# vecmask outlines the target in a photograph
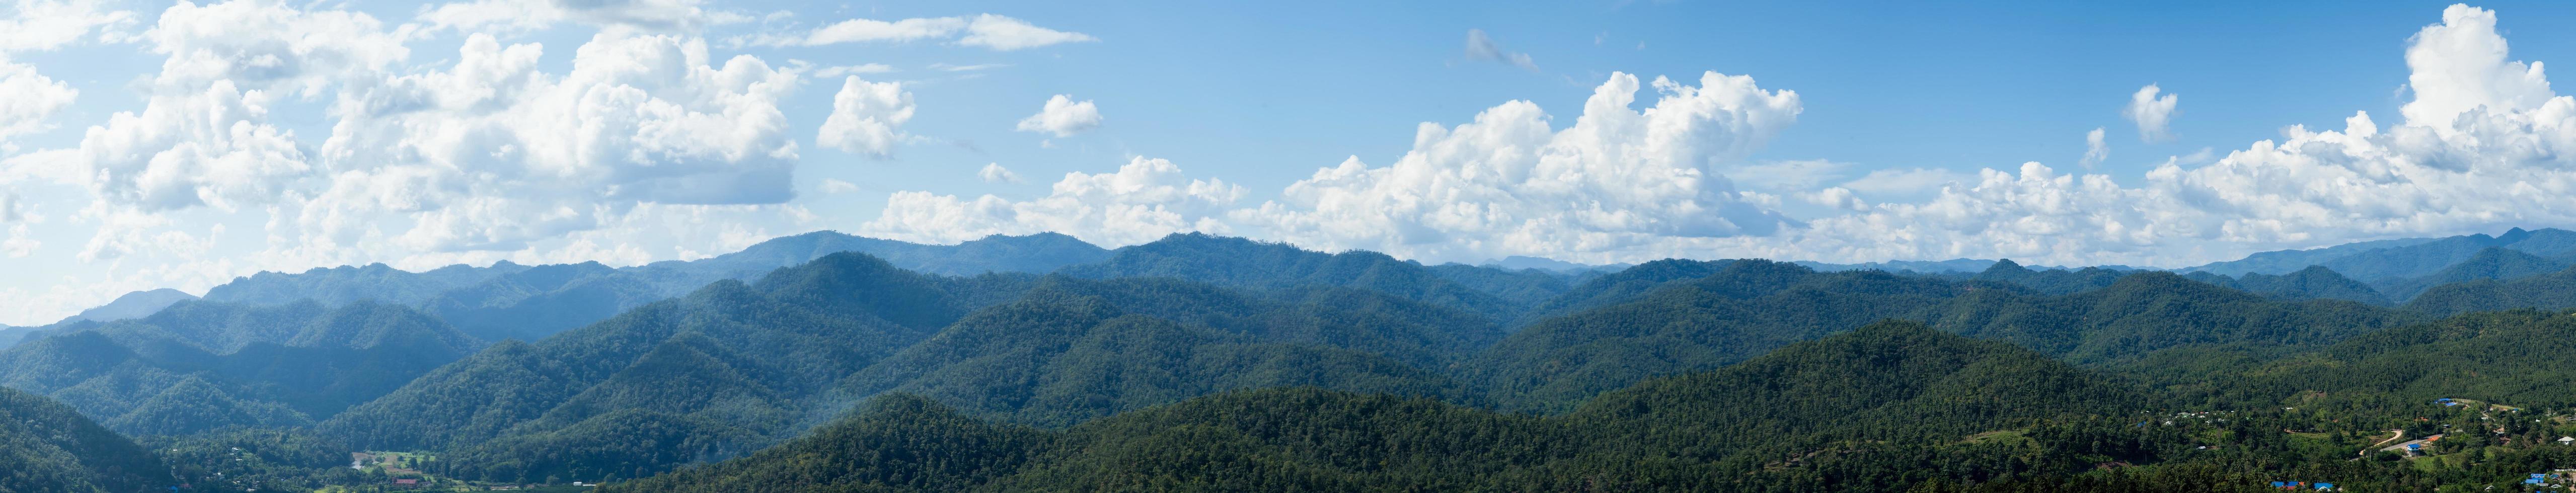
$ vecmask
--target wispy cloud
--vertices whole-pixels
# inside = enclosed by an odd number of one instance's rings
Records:
[[[1069,43],[1098,41],[1098,38],[1082,33],[1044,28],[1019,19],[993,14],[980,14],[972,17],[910,18],[890,21],[870,19],[850,19],[801,32],[796,31],[761,33],[733,38],[731,42],[736,45],[783,47],[788,46],[821,46],[850,43],[898,43],[931,40],[954,40],[958,45],[979,47],[1000,51],[1011,51]]]
[[[1470,29],[1467,34],[1465,50],[1468,58],[1472,60],[1500,62],[1534,72],[1539,70],[1531,56],[1525,53],[1506,51],[1492,38],[1480,29]]]

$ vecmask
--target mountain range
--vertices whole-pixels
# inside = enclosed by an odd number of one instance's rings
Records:
[[[625,268],[591,264],[459,266],[414,273],[377,265],[245,277],[196,299],[150,292],[44,328],[0,352],[0,383],[42,420],[100,429],[86,442],[43,434],[23,459],[80,491],[126,491],[118,485],[176,481],[204,488],[368,483],[397,475],[456,486],[607,481],[632,491],[1216,489],[1411,490],[2113,491],[2181,482],[2235,485],[2294,471],[2391,486],[2428,471],[2370,464],[2317,467],[2364,453],[2370,432],[2473,419],[2420,409],[2452,397],[2540,411],[2576,407],[2576,394],[2553,390],[2558,340],[2576,340],[2576,277],[2544,252],[2565,232],[2516,230],[2505,235],[2384,243],[2288,271],[2031,268],[1997,259],[1972,272],[1827,268],[1764,260],[1662,260],[1614,269],[1419,264],[1368,251],[1326,253],[1238,238],[1189,233],[1109,251],[1051,234],[931,247],[821,233],[776,239],[730,255]],[[2465,444],[2493,457],[2538,457],[2537,436],[2576,430],[2519,423]],[[357,451],[414,452],[398,468],[346,466]],[[2510,477],[2492,465],[2465,463],[2431,469],[2452,479]],[[2305,432],[2253,441],[2246,423]],[[2236,415],[2230,420],[2156,418],[2176,410]],[[152,473],[91,465],[158,461]],[[116,439],[143,447],[141,456],[113,451]],[[2326,263],[2381,276],[2363,282]]]

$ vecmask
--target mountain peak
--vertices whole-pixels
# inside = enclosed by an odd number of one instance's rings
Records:
[[[1999,259],[1984,272],[2029,272],[2031,270],[2010,259]]]
[[[173,289],[164,288],[145,291],[136,291],[122,295],[105,305],[89,309],[64,320],[68,322],[84,320],[102,322],[144,317],[160,311],[176,303],[198,299],[197,296]]]

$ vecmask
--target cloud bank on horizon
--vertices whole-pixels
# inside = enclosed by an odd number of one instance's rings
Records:
[[[2576,212],[2576,99],[2553,93],[2539,63],[2513,60],[2492,11],[2457,4],[2405,41],[2406,99],[2395,119],[2354,111],[2339,130],[2298,127],[2204,160],[2173,158],[2132,178],[2026,163],[1970,173],[1890,166],[1862,173],[1831,159],[1757,162],[1749,157],[1797,126],[1807,103],[1793,87],[1765,87],[1749,74],[1604,74],[1578,107],[1551,112],[1531,100],[1503,101],[1452,123],[1421,122],[1401,155],[1315,163],[1307,177],[1270,190],[1227,178],[1223,163],[1175,162],[1138,147],[1124,161],[1060,175],[1042,194],[942,193],[888,181],[798,178],[829,152],[836,167],[900,161],[907,146],[973,144],[911,130],[916,115],[939,112],[936,79],[897,80],[888,64],[813,62],[765,51],[855,45],[1020,53],[1117,43],[1115,38],[989,12],[895,19],[843,18],[796,21],[797,12],[734,12],[693,0],[481,0],[420,6],[408,19],[273,0],[236,0],[129,10],[106,0],[9,0],[0,28],[0,263],[88,265],[0,286],[0,323],[42,323],[131,290],[164,287],[198,290],[253,271],[384,262],[407,268],[494,261],[635,263],[716,255],[777,235],[824,228],[933,244],[1054,230],[1112,248],[1188,231],[1245,236],[1328,250],[1367,249],[1432,262],[1537,256],[1584,262],[1750,257],[1851,261],[2006,257],[2058,264],[2188,265],[2269,249],[2520,224],[2568,224]],[[989,126],[1055,147],[1102,133],[1106,101],[1055,92],[1030,115],[1030,100],[999,101]],[[121,47],[160,62],[127,84],[78,83],[31,59],[78,46]],[[2152,83],[2125,97],[2105,95],[2145,142],[2171,140],[2180,97]],[[1529,53],[1506,51],[1482,30],[1469,30],[1463,57],[1537,72]],[[1050,180],[985,161],[953,164],[958,181],[999,185]],[[815,210],[811,196],[882,195],[874,217]],[[2088,171],[2110,155],[2103,127],[2090,125],[2079,167]],[[71,108],[94,98],[122,105],[131,104],[86,120]],[[927,71],[975,76],[1003,64],[941,64]],[[828,92],[818,118],[801,118],[799,94]],[[258,231],[230,231],[217,217],[254,217]],[[570,50],[532,38],[575,29]]]

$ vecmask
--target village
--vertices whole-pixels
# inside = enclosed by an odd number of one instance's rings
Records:
[[[438,492],[511,491],[537,493],[575,493],[588,491],[600,485],[581,481],[574,481],[563,484],[503,483],[460,480],[442,477],[422,471],[423,464],[438,460],[435,455],[416,452],[373,451],[369,452],[352,452],[349,467],[362,473],[369,479],[369,484],[355,485],[332,485],[314,493],[372,493],[390,491],[431,491]]]

